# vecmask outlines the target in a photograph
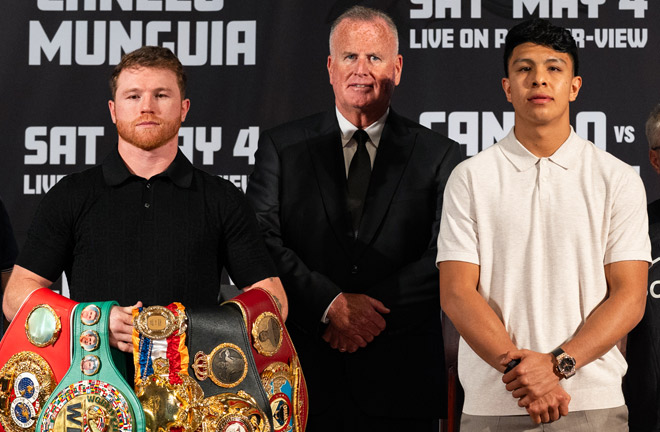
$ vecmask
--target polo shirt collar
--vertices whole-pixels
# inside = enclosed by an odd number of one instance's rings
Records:
[[[535,165],[541,158],[533,154],[522,145],[515,137],[514,128],[512,128],[507,136],[499,142],[500,148],[504,154],[519,171],[525,171]],[[565,169],[570,169],[574,167],[585,144],[579,138],[571,125],[571,130],[569,136],[565,142],[556,150],[554,154],[547,158],[549,160]]]
[[[131,173],[119,154],[117,147],[109,153],[102,163],[102,168],[105,181],[109,186],[117,186],[132,177],[138,177]],[[170,178],[174,184],[185,189],[191,185],[193,176],[193,167],[189,160],[184,156],[179,148],[174,160],[164,172],[153,177],[164,176]]]

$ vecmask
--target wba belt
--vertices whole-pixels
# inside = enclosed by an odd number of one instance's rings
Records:
[[[28,296],[15,316],[0,343],[0,431],[15,432],[34,432],[37,417],[57,384],[65,374],[70,365],[70,343],[71,337],[70,319],[71,313],[77,303],[46,288],[39,288]]]
[[[73,356],[70,368],[52,393],[39,417],[36,428],[36,432],[101,432],[105,431],[118,432],[142,432],[145,426],[144,415],[140,403],[130,387],[115,367],[109,342],[108,329],[110,311],[115,302],[80,303],[74,312],[72,321]],[[116,355],[121,354],[115,350]]]
[[[185,307],[177,302],[166,307],[154,306],[134,312],[134,356],[136,368],[136,392],[143,404],[147,419],[147,431],[155,432],[159,429],[183,428],[188,432],[198,429],[222,432],[304,431],[307,411],[307,396],[304,380],[296,354],[275,303],[268,293],[259,289],[254,289],[221,306]]]
[[[259,288],[255,288],[248,291],[225,303],[237,306],[242,313],[247,332],[251,337],[251,350],[261,378],[261,383],[267,392],[272,413],[275,432],[305,431],[308,409],[308,400],[306,384],[297,353],[278,309],[271,295],[266,291]]]

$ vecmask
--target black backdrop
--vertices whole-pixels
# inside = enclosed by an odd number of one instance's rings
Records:
[[[242,189],[252,168],[259,132],[274,125],[332,107],[333,99],[326,72],[329,24],[350,5],[358,3],[381,8],[393,16],[399,28],[400,50],[404,58],[402,83],[394,94],[394,109],[459,141],[468,157],[487,147],[507,133],[513,122],[513,113],[501,90],[503,38],[507,29],[529,15],[540,16],[572,29],[579,42],[583,86],[577,101],[572,106],[572,121],[578,133],[638,169],[646,186],[649,201],[660,197],[660,184],[648,162],[644,123],[652,107],[660,101],[660,2],[645,0],[390,0],[357,2],[344,0],[24,0],[0,2],[0,91],[1,115],[0,192],[12,219],[19,244],[23,243],[30,220],[43,194],[60,176],[98,164],[115,144],[116,133],[107,110],[109,74],[122,53],[148,43],[171,47],[188,69],[191,110],[180,134],[181,148],[195,165],[211,173],[226,176]]]

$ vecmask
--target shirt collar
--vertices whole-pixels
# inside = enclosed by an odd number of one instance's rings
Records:
[[[118,149],[116,148],[102,161],[102,168],[105,181],[109,186],[117,186],[132,177],[138,177],[131,173],[119,154]],[[153,177],[167,177],[171,179],[173,183],[180,187],[185,188],[189,187],[192,183],[193,171],[193,167],[189,160],[184,156],[179,148],[173,161],[164,172]]]
[[[374,147],[378,148],[387,117],[390,110],[388,106],[387,112],[376,121],[364,129],[369,136],[369,138]],[[348,145],[351,139],[358,128],[349,121],[341,114],[336,107],[336,113],[341,133],[342,145],[344,148]]]
[[[500,148],[504,154],[519,171],[524,171],[535,165],[541,158],[533,154],[522,145],[515,137],[514,128],[512,128],[507,136],[499,142]],[[546,159],[565,169],[570,169],[574,167],[584,146],[583,141],[579,139],[572,126],[569,136],[563,144],[556,150],[554,154]]]

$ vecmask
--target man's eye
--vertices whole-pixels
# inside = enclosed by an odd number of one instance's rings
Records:
[[[160,98],[164,98],[168,97],[168,95],[163,93],[161,93],[157,94],[157,97]]]
[[[139,96],[137,95],[130,95],[129,94],[128,99],[136,100],[139,99]]]
[[[380,58],[377,56],[374,55],[370,56],[371,61],[380,61]]]
[[[357,58],[358,57],[354,54],[351,54],[346,56],[346,59],[351,60],[353,60]]]

